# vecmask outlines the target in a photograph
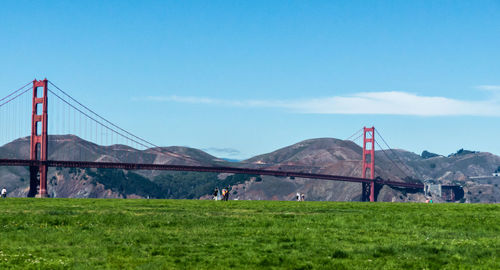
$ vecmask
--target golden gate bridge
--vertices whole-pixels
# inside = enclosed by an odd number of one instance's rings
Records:
[[[21,166],[29,168],[30,186],[28,197],[48,197],[47,182],[47,172],[49,167],[82,168],[95,168],[135,170],[187,171],[244,174],[337,181],[360,183],[362,187],[362,201],[376,201],[376,196],[381,187],[385,185],[395,188],[424,191],[424,183],[412,183],[386,180],[375,176],[375,148],[376,144],[383,150],[375,139],[377,133],[391,152],[392,150],[374,127],[364,127],[352,136],[358,135],[363,138],[362,167],[362,175],[358,177],[313,173],[300,172],[288,169],[250,168],[241,167],[241,163],[236,166],[213,166],[174,164],[142,163],[128,163],[87,160],[91,158],[80,156],[79,160],[54,160],[48,159],[49,147],[49,129],[55,134],[77,134],[81,137],[100,145],[125,145],[135,148],[142,148],[162,155],[190,161],[191,157],[164,149],[122,128],[103,117],[78,101],[66,92],[47,79],[41,80],[36,79],[0,99],[0,136],[5,142],[29,135],[29,151],[26,150],[21,158],[0,158],[0,166]],[[442,185],[443,189],[448,191],[450,201],[454,199],[457,191],[461,187],[450,185]],[[403,171],[395,161],[388,156],[397,168]]]

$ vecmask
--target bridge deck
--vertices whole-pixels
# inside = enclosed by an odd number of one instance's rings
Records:
[[[291,177],[326,180],[337,181],[361,183],[369,183],[373,180],[363,178],[355,177],[333,175],[296,172],[279,170],[254,169],[248,168],[241,168],[217,166],[212,167],[208,166],[175,165],[157,164],[118,163],[110,162],[97,162],[75,161],[63,161],[50,160],[42,162],[50,167],[85,168],[100,168],[113,169],[136,170],[154,170],[177,171],[211,172],[220,173],[250,174],[257,175],[264,175],[280,177]],[[43,163],[40,161],[9,159],[0,159],[0,166],[38,166]],[[424,184],[399,182],[380,179],[374,180],[378,184],[396,187],[420,189],[424,188]]]

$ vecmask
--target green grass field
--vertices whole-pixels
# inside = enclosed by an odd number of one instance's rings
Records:
[[[292,202],[262,201],[234,201],[224,202],[188,200],[46,199],[28,199],[9,198],[0,200],[0,268],[39,269],[96,268],[131,269],[325,269],[500,269],[500,205],[376,203]]]

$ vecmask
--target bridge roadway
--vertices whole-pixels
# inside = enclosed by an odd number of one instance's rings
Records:
[[[218,173],[231,173],[240,174],[265,175],[279,177],[291,177],[326,180],[337,181],[361,183],[369,183],[373,180],[364,178],[343,176],[322,174],[317,174],[277,170],[255,169],[245,168],[210,166],[171,165],[161,164],[120,163],[108,162],[67,161],[59,161],[53,160],[43,161],[8,159],[0,159],[0,166],[38,166],[44,164],[50,167],[83,168],[98,168],[113,169],[136,170],[154,170],[177,171],[211,172]],[[393,187],[419,189],[424,189],[424,185],[417,183],[410,183],[391,181],[377,178],[374,183],[381,185],[387,185]]]

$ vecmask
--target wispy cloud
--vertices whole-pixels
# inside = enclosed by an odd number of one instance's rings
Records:
[[[220,105],[238,107],[274,107],[274,105],[271,101],[255,100],[227,100],[210,98],[202,97],[180,96],[173,95],[171,96],[149,96],[141,98],[135,98],[135,100],[141,100],[161,102],[175,102],[182,103],[199,104]]]
[[[478,89],[492,91],[500,91],[500,85],[480,85],[476,87]]]
[[[500,99],[495,95],[488,99],[474,101],[454,99],[445,97],[433,96],[423,96],[406,92],[391,91],[393,92],[363,92],[350,95],[294,100],[230,100],[199,97],[167,96],[152,96],[141,98],[141,100],[164,102],[171,102],[239,107],[279,108],[298,113],[323,114],[368,114],[391,115],[437,116],[500,116]],[[476,88],[492,91],[500,90],[500,86],[490,85],[483,85]]]
[[[238,150],[233,148],[226,148],[208,147],[210,148],[206,148],[202,149],[203,151],[211,153],[218,155],[218,154],[228,156],[237,156],[241,154],[242,153]]]

